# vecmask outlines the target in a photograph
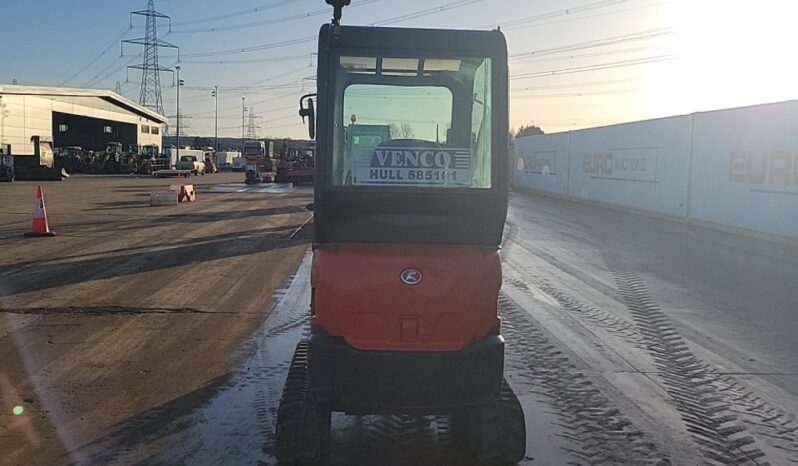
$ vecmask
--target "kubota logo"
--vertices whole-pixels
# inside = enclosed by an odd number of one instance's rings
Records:
[[[405,270],[401,274],[401,279],[405,284],[409,285],[413,285],[417,284],[421,281],[422,277],[421,273],[415,269],[410,268]]]

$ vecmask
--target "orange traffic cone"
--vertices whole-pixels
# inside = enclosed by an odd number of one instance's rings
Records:
[[[26,232],[24,236],[31,237],[36,237],[55,236],[54,232],[50,231],[48,223],[44,199],[43,190],[41,186],[38,185],[34,205],[32,228],[31,232]]]

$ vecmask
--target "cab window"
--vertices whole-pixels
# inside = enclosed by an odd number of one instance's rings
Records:
[[[336,186],[483,188],[491,188],[491,81],[490,58],[465,59],[365,57],[340,56],[335,84],[343,98],[337,100],[334,134],[334,151],[331,170],[332,184]]]

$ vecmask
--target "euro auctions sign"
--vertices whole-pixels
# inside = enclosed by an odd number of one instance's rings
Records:
[[[381,147],[374,150],[369,165],[358,165],[354,184],[361,185],[427,186],[454,187],[470,187],[472,183],[471,172],[472,149],[394,147]]]

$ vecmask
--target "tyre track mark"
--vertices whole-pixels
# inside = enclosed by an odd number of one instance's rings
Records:
[[[719,382],[721,378],[704,362],[692,353],[681,336],[673,327],[668,318],[650,296],[643,282],[634,273],[612,272],[618,289],[637,324],[640,333],[656,367],[661,371],[660,376],[667,391],[708,464],[733,465],[770,465],[764,458],[765,454],[755,444],[755,440],[732,412],[731,405],[724,400]]]
[[[503,318],[503,333],[507,339],[508,358],[516,368],[522,366],[526,373],[523,379],[524,389],[545,398],[554,409],[554,413],[560,420],[559,427],[564,430],[559,435],[571,441],[576,447],[567,451],[580,461],[573,464],[610,464],[665,465],[671,464],[669,457],[661,453],[647,435],[638,429],[576,367],[548,338],[529,315],[507,296],[503,293],[500,298],[500,307]]]
[[[636,347],[643,348],[642,338],[636,328],[635,323],[616,315],[588,305],[557,289],[546,280],[539,280],[538,289],[551,297],[564,309],[596,325],[621,338]],[[508,277],[504,281],[529,296],[535,296],[528,285],[522,280],[512,277]]]
[[[726,413],[736,415],[750,433],[756,435],[758,440],[782,453],[780,461],[786,461],[792,464],[798,464],[798,426],[793,415],[774,407],[757,395],[755,391],[736,381],[732,377],[721,374],[707,364],[703,364],[703,370],[711,380],[711,385],[727,406]],[[570,311],[577,317],[617,336],[635,347],[648,350],[648,341],[637,323],[616,315],[588,305],[557,289],[547,281],[527,272],[523,272],[510,265],[517,273],[534,278],[538,289],[558,302],[563,309]],[[517,277],[506,277],[505,282],[531,297],[535,295],[527,283]],[[674,328],[663,329],[662,339],[677,343],[681,338]],[[724,463],[719,464],[768,464],[766,463]]]

